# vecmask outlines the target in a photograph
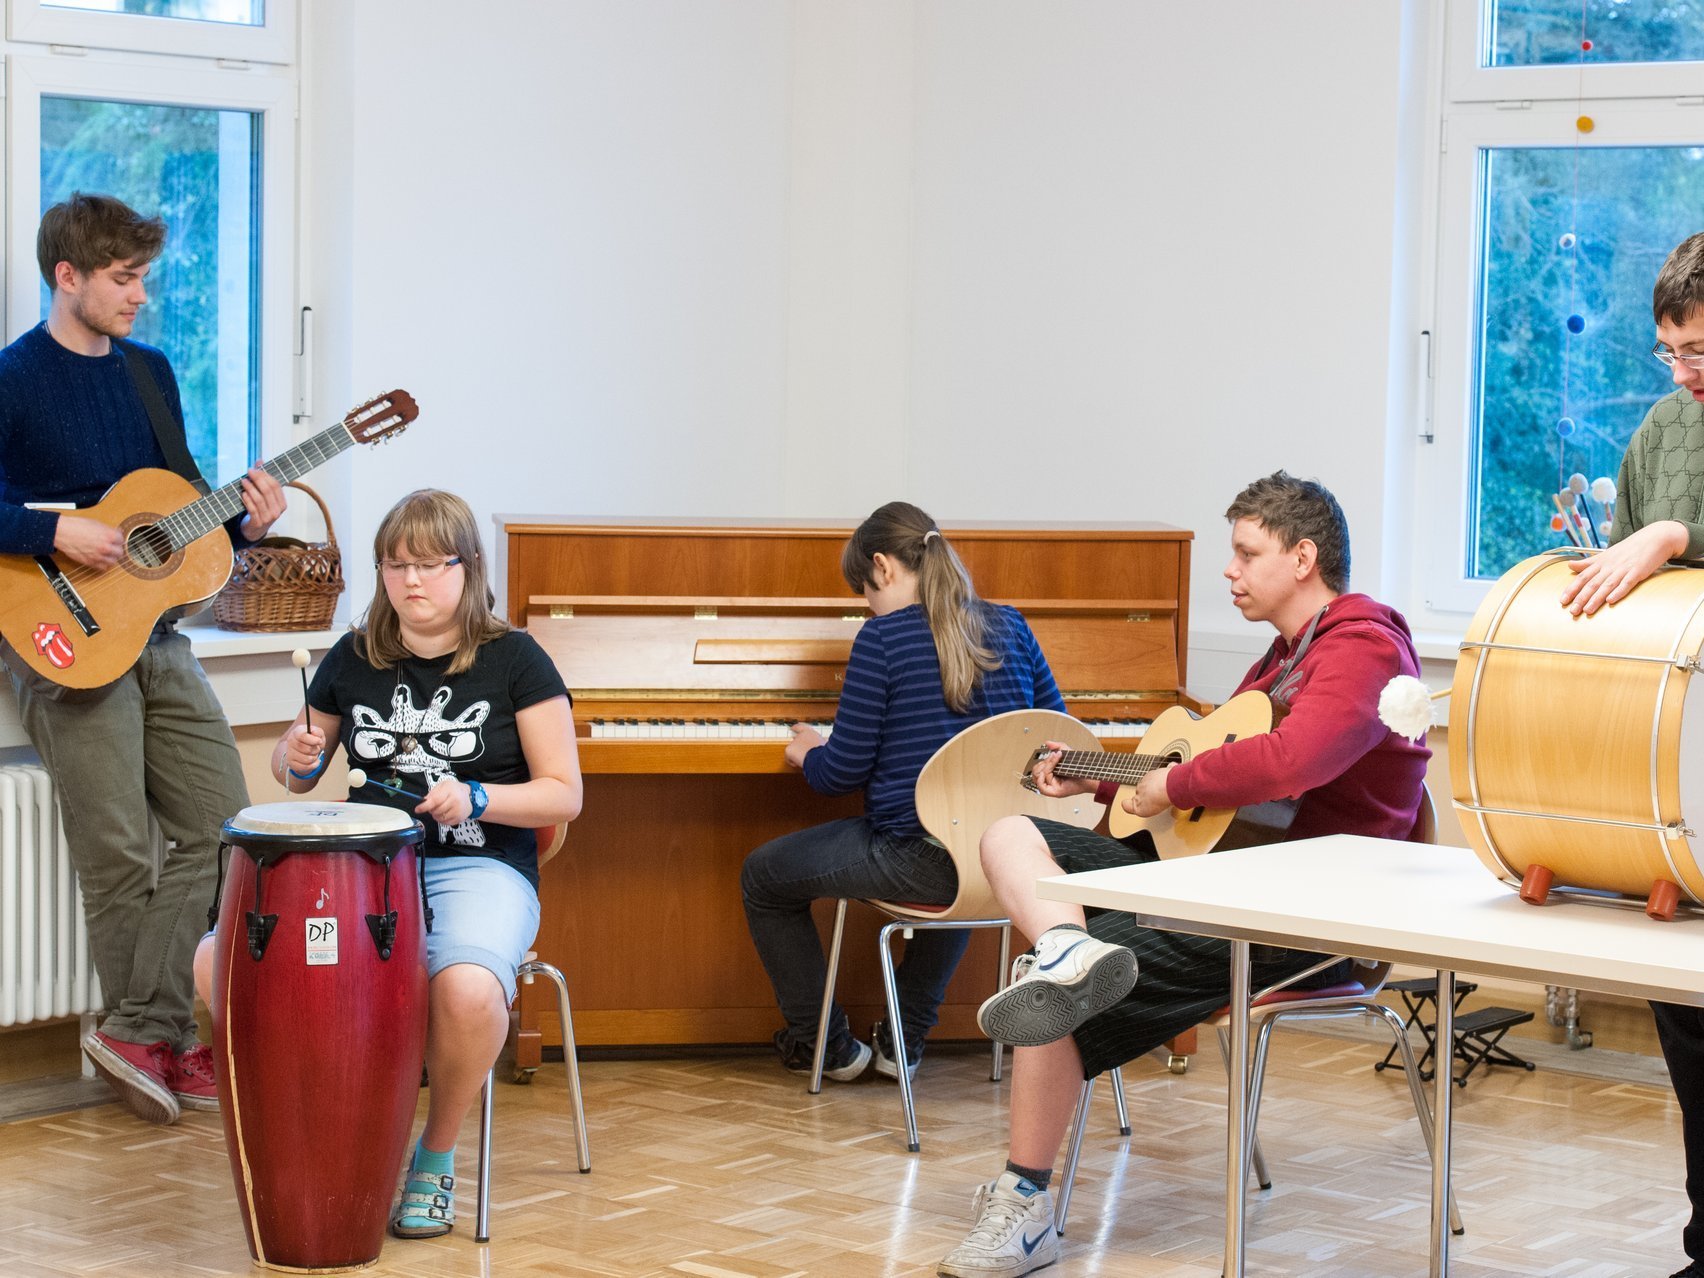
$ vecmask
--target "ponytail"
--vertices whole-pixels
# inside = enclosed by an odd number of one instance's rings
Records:
[[[910,503],[892,502],[878,509],[858,527],[842,554],[842,573],[853,590],[860,591],[872,583],[873,558],[879,552],[894,558],[917,575],[919,600],[929,625],[937,653],[944,699],[953,713],[968,713],[980,676],[1001,666],[1000,657],[986,642],[991,610],[978,596],[962,561],[928,515]]]

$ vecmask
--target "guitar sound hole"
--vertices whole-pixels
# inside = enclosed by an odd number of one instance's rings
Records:
[[[127,549],[130,558],[140,566],[147,568],[158,568],[164,566],[171,557],[172,549],[169,538],[156,524],[132,530],[128,540]]]

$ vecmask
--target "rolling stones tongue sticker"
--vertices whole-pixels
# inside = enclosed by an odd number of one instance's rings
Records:
[[[75,661],[72,644],[57,623],[41,622],[34,630],[32,640],[38,651],[50,664],[59,669],[68,669]]]

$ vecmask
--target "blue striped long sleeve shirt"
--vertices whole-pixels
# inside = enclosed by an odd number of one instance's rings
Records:
[[[1064,711],[1065,705],[1034,635],[1017,610],[993,604],[985,642],[1001,655],[1001,667],[980,676],[967,714],[954,713],[946,705],[933,637],[922,605],[912,605],[864,623],[854,642],[830,738],[805,756],[803,770],[807,782],[820,793],[838,795],[864,789],[866,815],[875,827],[893,835],[917,837],[924,833],[915,809],[914,792],[917,776],[936,750],[961,730],[992,715],[1033,707]]]

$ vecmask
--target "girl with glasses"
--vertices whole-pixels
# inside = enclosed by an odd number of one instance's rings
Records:
[[[353,800],[403,809],[425,826],[421,867],[434,920],[427,941],[429,984],[427,1048],[430,1106],[390,1228],[400,1238],[432,1237],[449,1232],[454,1222],[453,1183],[456,1134],[506,1039],[517,969],[536,933],[539,916],[537,830],[572,821],[581,808],[582,790],[570,697],[554,664],[531,637],[495,616],[473,511],[454,494],[426,489],[403,498],[383,519],[373,545],[381,583],[363,620],[330,649],[311,683],[307,706],[274,747],[272,770],[293,794],[313,790],[339,746],[370,779],[348,796]],[[211,968],[211,943],[204,940],[197,971]]]

